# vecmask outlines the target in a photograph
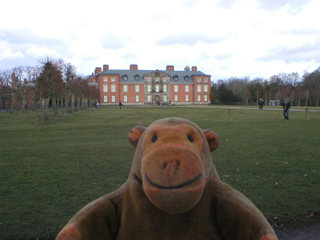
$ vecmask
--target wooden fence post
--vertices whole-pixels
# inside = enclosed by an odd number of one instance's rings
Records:
[[[141,116],[140,112],[137,112],[137,126],[142,126]]]
[[[305,119],[308,120],[309,120],[309,110],[307,106],[305,109]]]
[[[36,119],[36,124],[35,128],[36,130],[40,130],[40,123],[39,114],[37,114]]]

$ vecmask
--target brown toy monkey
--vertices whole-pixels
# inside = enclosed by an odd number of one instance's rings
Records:
[[[276,240],[277,238],[273,230],[261,212],[243,195],[225,183],[221,182],[212,161],[211,152],[217,148],[219,143],[218,136],[212,131],[203,131],[196,125],[188,120],[176,118],[169,118],[156,121],[147,128],[143,127],[134,127],[129,134],[129,141],[136,147],[133,164],[127,181],[117,190],[100,198],[89,204],[77,213],[61,231],[56,240],[83,239],[153,239],[203,239],[222,240],[226,239],[241,240]]]

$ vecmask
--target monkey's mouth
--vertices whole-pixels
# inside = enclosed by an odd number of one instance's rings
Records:
[[[153,182],[147,175],[145,172],[145,177],[148,182],[153,186],[159,189],[164,190],[170,190],[179,189],[191,184],[198,180],[198,179],[202,177],[202,174],[201,173],[191,180],[181,184],[173,186],[162,186]]]

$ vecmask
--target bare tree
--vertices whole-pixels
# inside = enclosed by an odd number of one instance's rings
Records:
[[[183,69],[186,71],[190,71],[191,70],[189,66],[188,65]]]

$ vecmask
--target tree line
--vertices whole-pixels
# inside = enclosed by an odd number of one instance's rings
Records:
[[[320,82],[320,67],[312,72],[305,72],[301,78],[297,72],[294,72],[289,74],[281,73],[271,76],[269,80],[261,78],[255,78],[251,80],[249,77],[240,78],[234,77],[224,80],[218,80],[217,83],[212,84],[211,91],[211,99],[213,103],[222,104],[257,104],[259,99],[262,98],[266,104],[271,105],[269,104],[279,105],[282,100],[286,98],[290,99],[293,105],[298,106],[319,106]]]
[[[24,110],[33,109],[44,110],[49,109],[64,108],[66,112],[71,112],[92,107],[99,97],[98,88],[87,83],[86,78],[76,73],[76,68],[71,63],[67,63],[60,59],[56,60],[48,57],[39,60],[41,65],[37,66],[22,66],[16,67],[10,70],[0,70],[0,108],[8,110],[12,113],[16,110]]]

